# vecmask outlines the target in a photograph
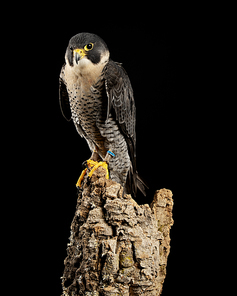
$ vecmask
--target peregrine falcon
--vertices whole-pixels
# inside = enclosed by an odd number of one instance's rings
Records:
[[[84,169],[77,183],[77,187],[81,187],[84,175],[89,171],[89,178],[100,165],[107,169],[107,177],[119,183],[125,188],[125,192],[132,194],[135,198],[137,193],[137,188],[146,196],[145,187],[148,188],[144,181],[139,177],[136,166],[136,134],[135,130],[136,112],[132,87],[128,76],[121,64],[113,61],[110,57],[110,53],[106,44],[99,36],[89,33],[79,33],[71,38],[67,47],[65,57],[65,63],[61,70],[59,81],[59,98],[61,110],[64,116],[68,121],[73,120],[76,129],[80,136],[85,138],[92,153],[90,159],[86,161],[87,168]]]

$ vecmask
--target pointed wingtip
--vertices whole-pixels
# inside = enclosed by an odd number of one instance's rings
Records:
[[[140,191],[141,191],[144,196],[146,196],[146,189],[149,189],[147,182],[142,178],[141,177],[137,172],[136,180],[137,178],[137,186]]]

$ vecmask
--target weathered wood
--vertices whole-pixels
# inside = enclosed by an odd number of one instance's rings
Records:
[[[100,166],[79,193],[75,215],[72,222],[70,240],[67,250],[68,255],[64,261],[65,267],[62,278],[63,296],[70,296],[84,295],[89,296],[160,296],[166,273],[167,258],[170,251],[170,229],[173,224],[172,214],[173,200],[171,191],[166,189],[157,190],[150,206],[147,204],[139,205],[128,195],[123,195],[123,187],[114,181],[105,179],[105,170]]]

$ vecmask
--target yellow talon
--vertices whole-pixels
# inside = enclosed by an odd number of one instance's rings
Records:
[[[97,163],[99,162],[96,163],[90,172],[88,176],[91,177],[94,172],[97,168],[101,166],[106,169],[107,174],[106,175],[106,179],[109,179],[109,177],[108,164],[106,162],[100,161],[102,162]]]
[[[85,168],[82,172],[76,184],[77,187],[81,187],[82,180],[83,180],[85,175],[87,171],[87,168]],[[98,162],[94,161],[90,159],[86,161],[88,162],[87,163],[88,167],[90,167],[90,168],[95,166]]]
[[[81,183],[84,178],[85,174],[86,174],[87,168],[85,168],[82,172],[76,184],[77,187],[81,187]]]
[[[87,163],[88,167],[93,167],[97,164],[99,163],[96,161],[94,161],[90,159],[86,161],[88,162]]]
[[[89,174],[88,176],[91,177],[94,172],[97,168],[101,166],[106,169],[107,173],[106,175],[106,179],[109,179],[109,177],[108,164],[105,162],[100,161],[102,162],[100,162],[94,161],[90,159],[88,161],[87,159],[87,164],[89,168],[93,168],[92,169]],[[85,168],[82,172],[76,184],[77,187],[81,187],[82,186],[81,184],[87,171],[87,168]]]

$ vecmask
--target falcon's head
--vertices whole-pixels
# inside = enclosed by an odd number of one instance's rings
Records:
[[[105,42],[98,36],[94,34],[88,33],[79,33],[71,38],[68,45],[66,52],[65,57],[66,62],[72,67],[79,68],[84,68],[92,64],[95,65],[107,62],[109,58],[109,51],[107,46]]]

